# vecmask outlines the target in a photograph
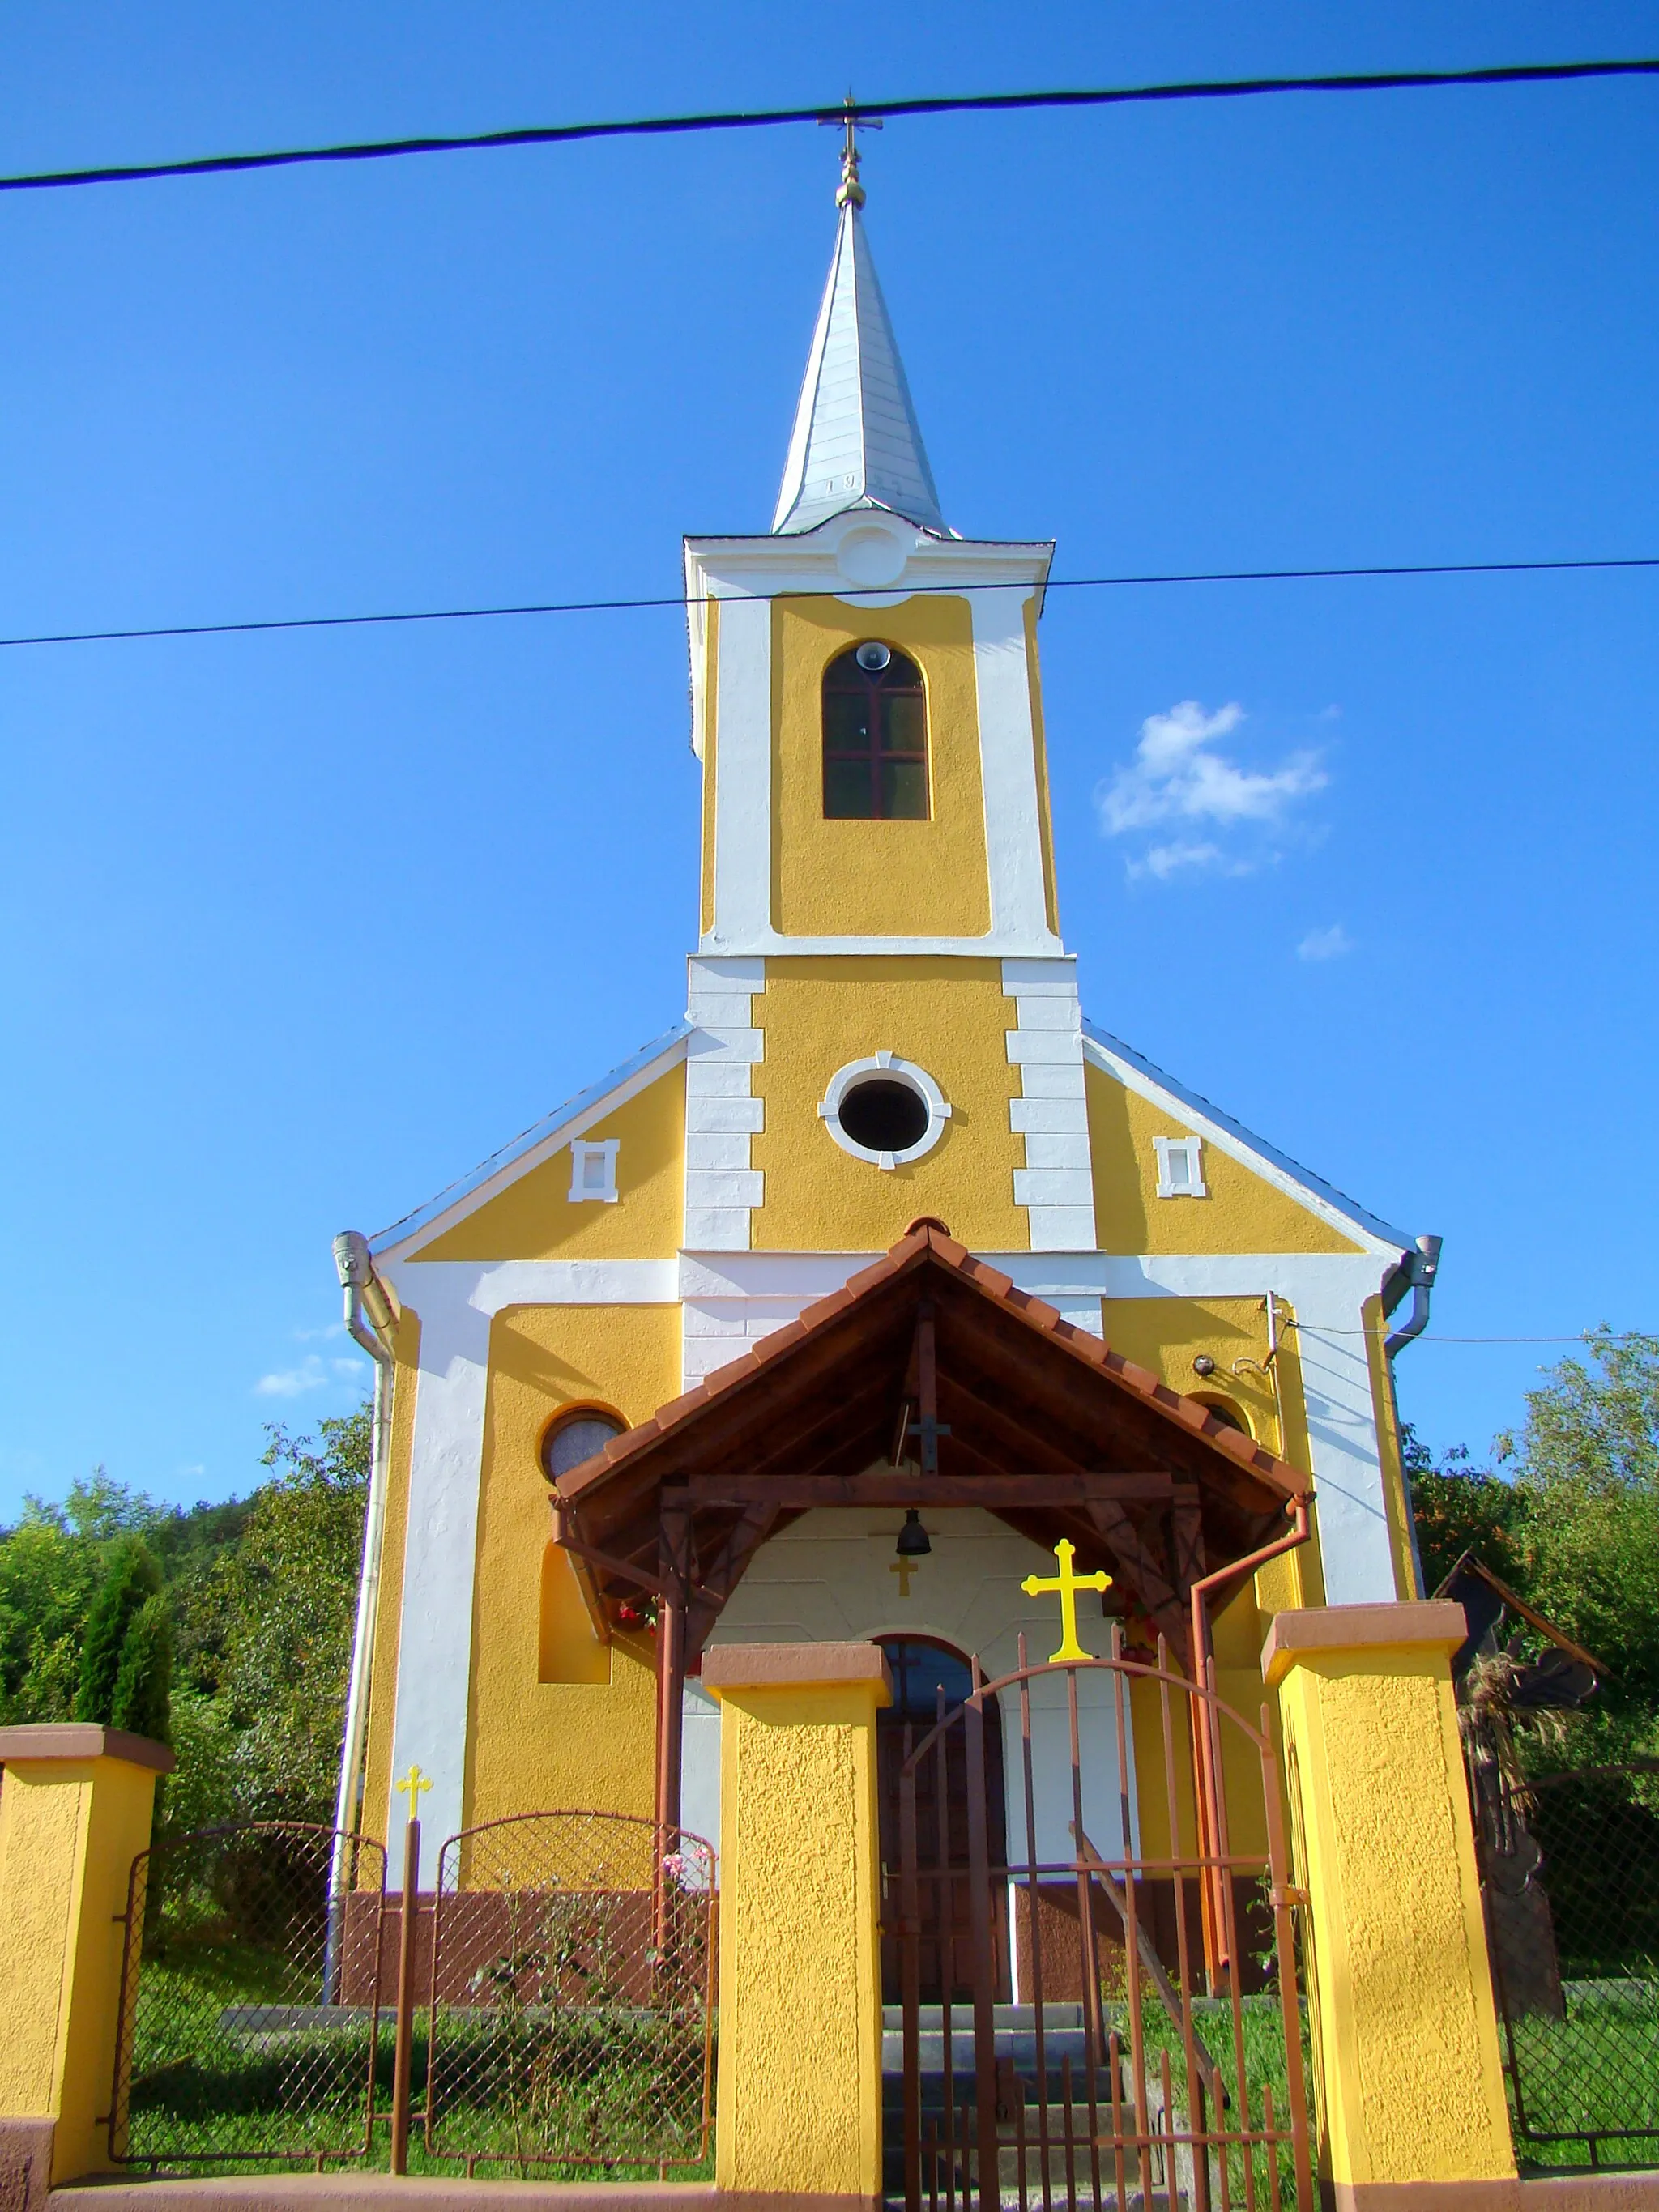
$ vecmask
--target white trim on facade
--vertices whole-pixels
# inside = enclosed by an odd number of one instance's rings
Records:
[[[617,1204],[617,1170],[619,1140],[615,1139],[595,1140],[575,1139],[571,1140],[572,1176],[568,1200],[573,1204],[591,1201]]]
[[[1048,925],[1042,859],[1043,842],[1024,612],[1035,592],[1004,590],[969,592],[979,724],[981,765],[992,938],[1037,958],[1062,954],[1062,943]]]
[[[688,1019],[693,1025],[687,1048],[684,1242],[693,1249],[744,1250],[750,1247],[752,1212],[763,1202],[763,1176],[751,1165],[752,1137],[763,1127],[763,1102],[753,1093],[752,1069],[763,1058],[764,1032],[751,1024],[752,997],[764,988],[764,961],[749,957],[714,959],[695,957],[688,962]]]
[[[1087,1125],[1080,1010],[1073,958],[1006,959],[1002,965],[1003,991],[1015,1000],[1018,1027],[1006,1034],[1008,1061],[1020,1071],[1022,1096],[1010,1102],[1010,1129],[1024,1139],[1024,1164],[1013,1176],[1014,1203],[1026,1209],[1032,1250],[1091,1250],[1097,1239],[1091,1146]],[[1065,1316],[1099,1333],[1098,1308],[1091,1316],[1085,1306]]]
[[[1209,1194],[1202,1175],[1202,1139],[1195,1136],[1176,1138],[1160,1135],[1152,1139],[1158,1164],[1157,1194],[1160,1199],[1207,1198]]]

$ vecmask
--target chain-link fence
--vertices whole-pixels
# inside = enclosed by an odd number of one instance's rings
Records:
[[[378,1844],[296,1824],[242,1823],[164,1839],[134,1861],[125,1929],[122,1991],[108,2135],[112,2161],[159,2167],[312,2163],[364,2158],[371,2145],[377,2074],[390,2081],[391,1981],[383,1975],[385,1853]]]
[[[710,2157],[714,2051],[714,1856],[704,1841],[643,1819],[556,1812],[506,1820],[452,1836],[441,1852],[435,1902],[424,2109],[413,2115],[431,2160],[558,2177],[603,2168],[618,2178],[647,2178],[704,2166]]]
[[[1501,1807],[1483,1807],[1481,1854],[1489,1935],[1518,2155],[1538,2165],[1659,2166],[1659,1761],[1549,1775],[1529,1781],[1524,1792],[1505,1785]]]

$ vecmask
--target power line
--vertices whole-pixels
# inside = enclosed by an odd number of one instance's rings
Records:
[[[1457,71],[1429,70],[1186,82],[1139,86],[926,98],[759,111],[737,111],[523,128],[465,136],[429,137],[200,157],[170,162],[49,172],[0,177],[0,191],[32,191],[465,151],[481,151],[619,137],[687,134],[828,122],[942,114],[1095,107],[1300,93],[1349,93],[1553,82],[1659,74],[1659,58],[1631,58],[1501,66]]]
[[[671,595],[314,616],[0,636],[0,649],[21,647],[635,611],[679,609],[716,603],[714,595]],[[1058,590],[1268,582],[1650,569],[1659,567],[1659,556],[1478,562],[1393,564],[1213,572],[1157,573],[1048,579],[1042,589]],[[756,599],[858,600],[869,596],[890,601],[891,586],[852,586],[751,595]],[[905,596],[1032,587],[1027,582],[977,585],[916,585]]]

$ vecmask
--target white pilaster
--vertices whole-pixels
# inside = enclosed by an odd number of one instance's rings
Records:
[[[462,1295],[442,1295],[453,1285],[433,1283],[423,1290],[402,1593],[392,1758],[394,1780],[418,1764],[433,1785],[421,1802],[420,1815],[434,1850],[463,1824],[478,1504],[485,1409],[490,1315]],[[397,1827],[400,1801],[393,1799],[390,1826]],[[401,1873],[389,1868],[388,1879],[401,1881]]]
[[[720,958],[693,957],[688,963],[688,1018],[693,1025],[687,1050],[684,1245],[690,1250],[741,1251],[750,1248],[751,1213],[763,1200],[763,1176],[751,1166],[752,1138],[763,1127],[763,1102],[753,1095],[752,1069],[763,1055],[763,1032],[750,1024],[752,994],[764,986],[764,961],[757,957]]]
[[[1091,1158],[1086,1116],[1080,1008],[1073,961],[1007,959],[1003,963],[1004,990],[1016,1000],[1018,1027],[1006,1035],[1008,1060],[1021,1071],[1022,1096],[1010,1102],[1010,1127],[1024,1139],[1025,1165],[1014,1172],[1014,1201],[1027,1210],[1032,1251],[1090,1251],[1096,1243]],[[1099,1310],[1085,1304],[1064,1310],[1066,1318],[1099,1332]]]
[[[1042,832],[1024,611],[1030,593],[1007,590],[969,592],[980,728],[981,773],[993,939],[1059,954],[1061,942],[1048,926],[1042,863]]]
[[[766,599],[734,597],[720,600],[714,771],[715,780],[714,917],[703,945],[709,952],[751,948],[771,935],[771,849],[772,765],[771,605]]]

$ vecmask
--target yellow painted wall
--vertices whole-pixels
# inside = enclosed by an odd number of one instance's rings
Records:
[[[1089,1062],[1085,1076],[1100,1249],[1114,1254],[1291,1252],[1352,1254],[1361,1249],[1304,1206],[1212,1144],[1205,1143],[1202,1158],[1208,1198],[1158,1199],[1154,1137],[1194,1134],[1188,1126]]]
[[[54,2119],[52,2180],[58,2184],[106,2167],[109,2142],[98,2117],[107,2114],[113,2070],[125,1915],[133,1858],[149,1844],[155,1773],[117,1757],[9,1761],[0,1794],[0,2113]]]
[[[764,1060],[754,1069],[754,1089],[764,1102],[764,1130],[753,1139],[752,1163],[764,1172],[764,1204],[752,1218],[756,1249],[883,1250],[921,1213],[937,1214],[968,1246],[985,1251],[1026,1249],[1027,1216],[1013,1201],[1013,1170],[1024,1164],[1024,1141],[1010,1132],[1008,1106],[1020,1079],[1006,1059],[1006,1033],[1018,1024],[1016,1004],[1003,994],[1000,963],[994,959],[915,957],[768,958],[764,992],[753,998],[754,1019],[765,1032]],[[885,1048],[927,1069],[952,1106],[952,1118],[933,1151],[918,1160],[887,1171],[848,1155],[830,1137],[815,1110],[836,1069]]]
[[[860,612],[832,601],[780,599],[773,610],[773,921],[786,935],[977,936],[988,933],[991,917],[970,611],[967,599],[944,594],[914,598],[896,607]],[[821,684],[826,665],[850,644],[877,635],[908,653],[921,668],[927,690],[932,818],[926,821],[825,820],[823,812]]]
[[[591,1259],[672,1256],[679,1247],[684,1204],[684,1067],[682,1061],[582,1134],[593,1141],[617,1139],[617,1202],[570,1201],[571,1155],[566,1146],[423,1247],[416,1248],[421,1260]]]
[[[418,1314],[406,1304],[400,1310],[392,1339],[396,1363],[388,1469],[388,1492],[379,1592],[373,1632],[368,1719],[362,1832],[386,1844],[393,1829],[391,1811],[392,1741],[399,1650],[403,1577],[408,1528],[408,1503],[416,1399],[421,1324]]]
[[[678,1392],[681,1351],[678,1307],[512,1307],[492,1324],[477,1545],[466,1819],[471,1824],[532,1808],[580,1808],[649,1814],[654,1762],[654,1646],[651,1636],[616,1636],[608,1650],[595,1638],[567,1557],[546,1562],[550,1519],[538,1448],[549,1420],[563,1404],[601,1401],[635,1425]],[[544,1570],[554,1612],[544,1625]],[[550,1661],[563,1679],[543,1680]]]
[[[881,2057],[874,1682],[721,1690],[720,2061],[718,2083],[717,2180],[723,2191],[777,2192],[776,2202],[835,2195],[878,2205],[881,2194]]]
[[[1373,1627],[1364,1644],[1282,1654],[1272,1662],[1293,1776],[1299,1881],[1309,1890],[1313,1922],[1314,2001],[1322,2083],[1322,2164],[1332,2182],[1359,2191],[1394,2182],[1476,2180],[1515,2173],[1466,1787],[1448,1662],[1450,1638],[1413,1644],[1412,1610],[1401,1608],[1399,1644],[1382,1644]],[[1342,1609],[1312,1619],[1340,1626]]]
[[[1301,1437],[1280,1437],[1272,1382],[1253,1369],[1238,1376],[1231,1371],[1235,1361],[1247,1358],[1261,1366],[1268,1352],[1265,1306],[1261,1297],[1199,1299],[1164,1297],[1103,1301],[1104,1334],[1110,1348],[1152,1371],[1176,1390],[1227,1404],[1256,1440],[1271,1450],[1292,1457]],[[1216,1361],[1216,1373],[1202,1378],[1194,1371],[1193,1359],[1205,1353]]]

